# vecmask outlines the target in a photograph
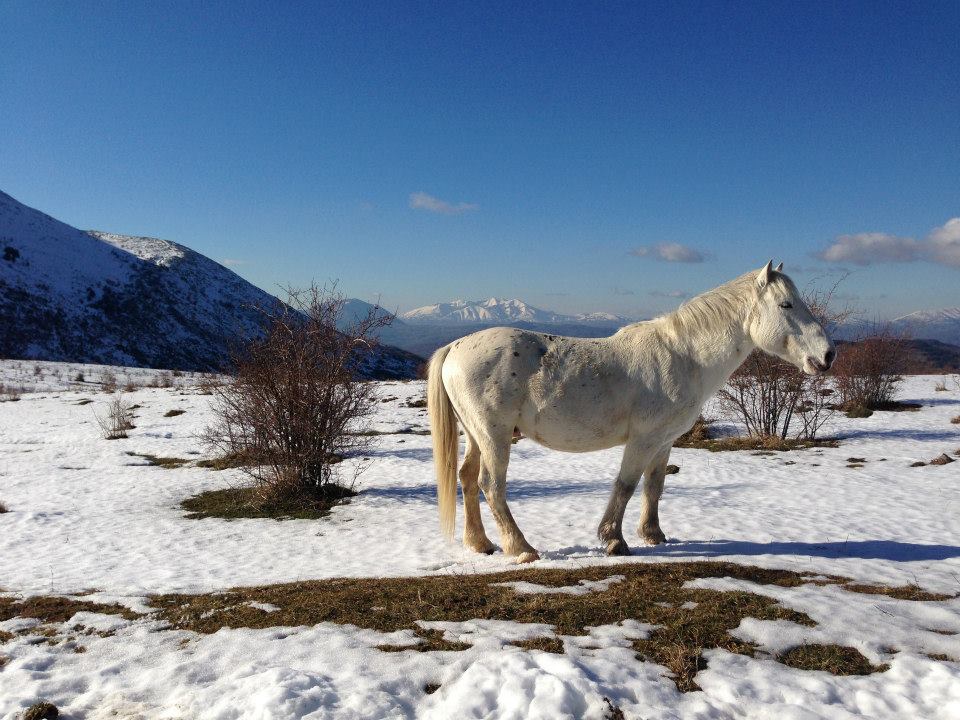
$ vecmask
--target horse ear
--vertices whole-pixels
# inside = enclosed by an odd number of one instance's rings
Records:
[[[770,260],[759,272],[757,276],[756,281],[758,288],[763,289],[771,281],[773,272],[772,267],[772,260]]]
[[[782,272],[783,268],[783,262],[780,262],[776,268],[774,269],[778,272]]]

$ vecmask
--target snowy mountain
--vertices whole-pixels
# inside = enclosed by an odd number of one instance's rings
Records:
[[[947,308],[945,309],[915,312],[896,319],[892,322],[895,327],[909,333],[912,337],[935,340],[960,346],[960,308]]]
[[[564,315],[535,307],[520,299],[503,299],[493,297],[482,301],[472,301],[458,300],[421,307],[399,314],[401,319],[409,323],[440,324],[506,324],[519,322],[532,323],[580,323],[623,324],[630,321],[625,318],[607,313],[592,313],[576,315]]]
[[[277,302],[275,298],[214,261],[177,243],[158,239],[79,230],[27,206],[0,191],[0,357],[67,361],[192,370],[215,370],[224,367],[231,338],[256,331],[259,314],[255,308]],[[414,377],[420,358],[386,346],[367,362],[366,372],[377,377]]]

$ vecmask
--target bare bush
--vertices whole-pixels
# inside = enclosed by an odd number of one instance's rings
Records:
[[[73,379],[75,383],[76,382],[81,383],[85,382],[85,377],[83,373],[84,372],[78,371],[74,377]]]
[[[779,358],[754,350],[733,375],[725,387],[718,392],[719,407],[725,415],[743,424],[749,435],[765,438],[816,440],[820,430],[835,411],[831,398],[833,391],[825,375],[810,376]],[[831,293],[808,296],[805,301],[829,334],[848,316],[848,310],[829,310]]]
[[[21,400],[21,395],[24,390],[22,386],[12,385],[8,385],[0,382],[0,401],[4,401],[13,402]]]
[[[943,392],[947,391],[947,387],[946,378],[942,378],[941,380],[936,383],[934,389],[938,392]]]
[[[352,487],[356,477],[343,478],[337,464],[349,454],[359,453],[370,445],[371,436],[363,433],[363,422],[373,410],[375,387],[358,378],[358,364],[375,345],[371,332],[390,321],[373,312],[347,328],[337,329],[346,299],[334,291],[312,286],[304,291],[288,290],[288,303],[260,309],[263,317],[263,334],[245,341],[233,354],[234,382],[209,386],[215,419],[204,435],[208,444],[221,454],[245,458],[244,470],[253,480],[260,505],[305,506],[342,498],[341,487]]]
[[[111,393],[115,393],[118,388],[118,383],[117,376],[111,371],[104,371],[101,376],[101,387],[104,392]]]
[[[909,361],[909,338],[903,333],[893,331],[889,325],[874,325],[861,333],[855,341],[844,346],[838,357],[833,369],[833,373],[841,407],[849,412],[862,415],[865,411],[880,410],[891,406],[899,383]]]
[[[109,404],[105,416],[101,416],[95,412],[95,416],[104,438],[110,440],[128,438],[127,431],[134,428],[133,421],[133,407],[121,394],[117,394]]]

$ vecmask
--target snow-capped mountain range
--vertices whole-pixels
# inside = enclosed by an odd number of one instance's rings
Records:
[[[491,297],[486,300],[476,301],[458,300],[421,307],[399,314],[400,320],[409,323],[447,324],[495,324],[520,322],[537,323],[593,323],[613,325],[631,322],[628,318],[608,313],[587,313],[576,315],[564,315],[535,307],[522,300]]]
[[[932,339],[960,346],[960,307],[936,310],[928,310],[915,312],[892,320],[894,327],[907,333],[914,338]]]
[[[275,298],[209,258],[173,241],[76,229],[0,192],[0,357],[79,362],[191,370],[216,370],[224,367],[230,341],[240,333],[255,333],[260,315],[256,309],[277,302]],[[366,363],[365,371],[375,377],[414,377],[420,358],[395,348],[384,347]]]

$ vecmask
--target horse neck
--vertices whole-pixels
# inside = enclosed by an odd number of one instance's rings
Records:
[[[731,316],[728,322],[707,328],[697,328],[687,332],[672,333],[671,344],[678,353],[686,357],[698,368],[703,391],[709,396],[717,391],[743,362],[755,346],[746,328],[746,315]]]

